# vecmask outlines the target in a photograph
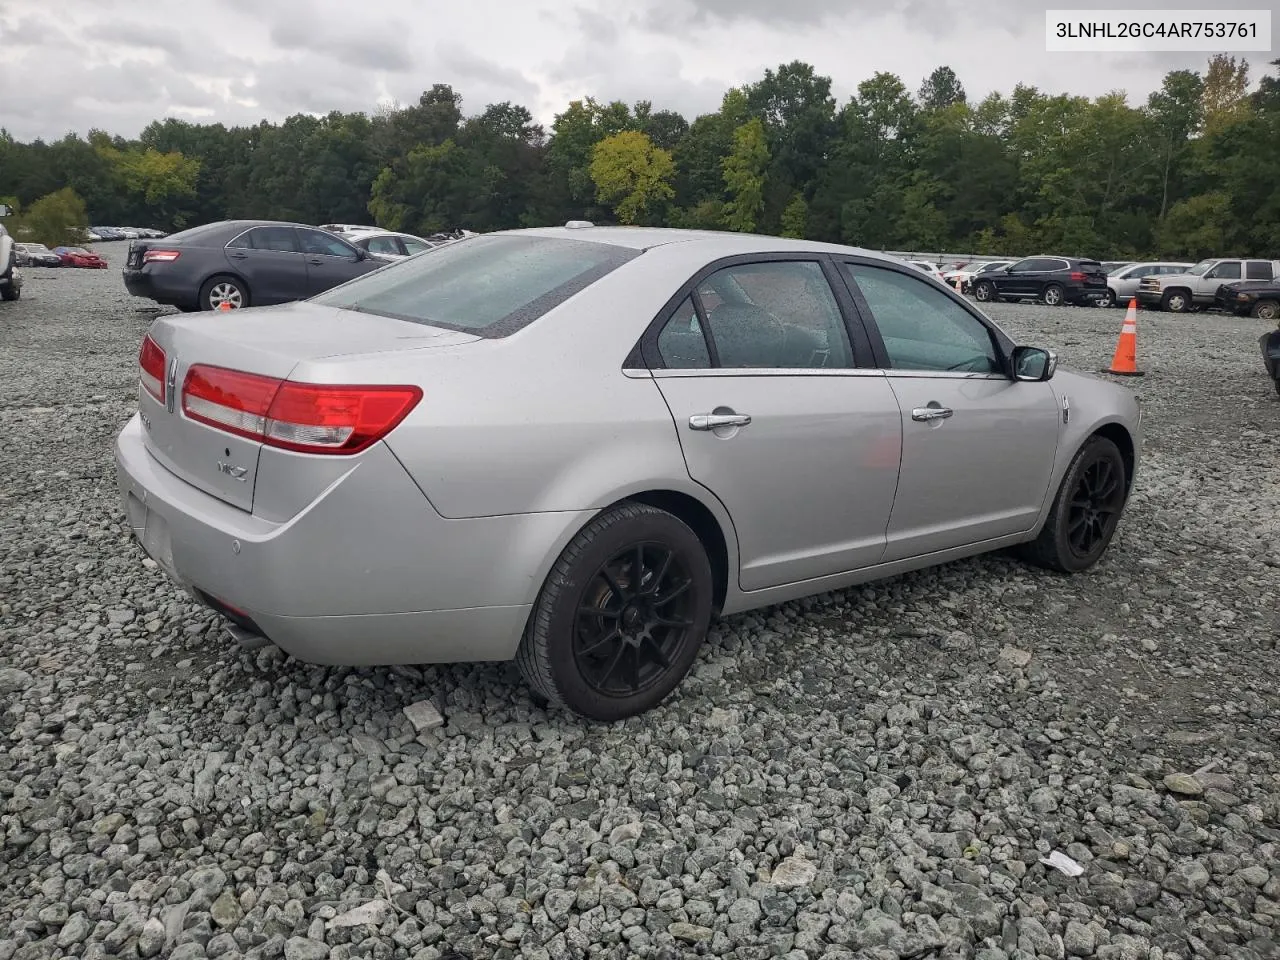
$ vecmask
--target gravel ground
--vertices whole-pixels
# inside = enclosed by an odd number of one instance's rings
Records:
[[[1280,480],[1277,402],[1257,354],[1258,321],[1141,314],[1139,356],[1150,437],[1138,488],[1108,559],[1088,575],[1059,579],[996,555],[731,619],[720,625],[678,697],[650,715],[606,729],[538,710],[508,666],[358,670],[307,667],[271,649],[245,653],[140,554],[124,529],[111,469],[111,440],[133,409],[136,346],[154,310],[121,289],[122,244],[105,244],[110,271],[30,270],[23,300],[0,311],[0,960],[73,957],[438,958],[455,950],[469,957],[977,958],[1280,958],[1280,698],[1277,694]],[[1122,312],[998,304],[991,311],[1017,336],[1062,350],[1064,364],[1094,371],[1111,360]],[[404,708],[429,698],[446,723],[419,731]],[[1040,862],[1058,850],[1084,867],[1073,877]]]

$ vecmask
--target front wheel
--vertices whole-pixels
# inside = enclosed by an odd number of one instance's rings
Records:
[[[658,705],[678,686],[693,664],[710,624],[714,582],[707,554],[697,535],[675,515],[645,504],[626,502],[594,518],[565,548],[544,583],[516,655],[516,663],[527,684],[554,706],[562,706],[587,719],[610,722],[638,715]]]
[[[1127,497],[1127,468],[1116,443],[1096,434],[1084,444],[1068,468],[1041,532],[1034,541],[1024,545],[1020,551],[1026,560],[1039,566],[1065,573],[1081,572],[1096,564],[1108,548],[1120,520]]]
[[[1263,300],[1256,303],[1251,310],[1251,316],[1255,318],[1271,321],[1276,320],[1280,315],[1280,302],[1269,300]]]
[[[994,285],[988,281],[979,281],[973,288],[973,293],[976,300],[980,302],[990,302],[996,300]]]
[[[7,283],[0,286],[0,297],[3,301],[10,302],[19,300],[21,295],[21,288],[13,283]]]
[[[1050,284],[1043,290],[1043,300],[1046,305],[1051,306],[1060,306],[1064,300],[1064,292],[1062,287],[1056,284]]]
[[[249,293],[243,282],[233,277],[224,275],[211,278],[201,288],[199,303],[201,310],[222,310],[224,302],[231,310],[249,307]]]
[[[1161,308],[1166,311],[1174,313],[1186,313],[1191,307],[1191,301],[1189,295],[1183,291],[1179,290],[1173,290],[1164,294],[1161,303]]]

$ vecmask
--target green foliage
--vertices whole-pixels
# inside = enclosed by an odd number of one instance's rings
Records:
[[[27,239],[53,247],[65,245],[72,246],[84,243],[84,227],[88,225],[85,204],[75,191],[66,187],[38,199],[29,206],[19,219],[13,233]]]
[[[22,144],[0,128],[0,194],[30,215],[36,202],[66,189],[81,199],[86,212],[78,222],[173,228],[230,217],[257,217],[308,222],[369,222],[422,232],[459,226],[484,231],[580,218],[784,234],[888,248],[962,249],[1009,256],[1050,250],[1105,258],[1238,253],[1272,256],[1280,244],[1280,60],[1250,94],[1248,63],[1222,54],[1207,61],[1203,70],[1173,70],[1145,100],[1132,103],[1122,90],[1094,98],[1046,93],[1028,84],[971,98],[953,70],[939,65],[912,94],[900,76],[877,72],[849,94],[800,60],[778,65],[756,81],[726,90],[718,109],[690,119],[650,103],[574,99],[545,131],[524,106],[504,101],[468,114],[452,86],[435,83],[414,102],[366,112],[293,115],[281,122],[238,127],[163,119],[130,141],[101,130]]]
[[[808,224],[808,205],[803,195],[796,193],[783,211],[781,223],[781,233],[782,237],[801,239],[805,238]]]
[[[625,130],[607,137],[597,143],[593,149],[589,172],[596,187],[598,201],[612,207],[620,223],[637,224],[657,210],[660,205],[674,197],[674,191],[671,185],[674,169],[671,153],[655,146],[646,134],[635,130]]]
[[[763,209],[766,170],[770,159],[763,124],[758,117],[754,117],[734,131],[732,152],[722,162],[724,184],[730,197],[725,209],[725,223],[730,231],[752,232]]]

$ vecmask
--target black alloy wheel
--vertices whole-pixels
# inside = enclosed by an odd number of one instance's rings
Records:
[[[624,548],[598,569],[579,599],[574,641],[574,658],[581,675],[591,689],[606,697],[631,697],[650,689],[670,668],[694,623],[692,611],[692,575],[676,551],[660,542],[640,542]]]
[[[677,687],[693,665],[711,622],[714,582],[708,552],[696,533],[678,516],[645,503],[625,501],[596,516],[565,547],[544,582],[516,654],[516,664],[529,686],[552,706],[562,706],[583,717],[608,723],[641,714],[660,703]]]
[[[1017,552],[1034,565],[1065,573],[1080,573],[1096,564],[1107,550],[1120,522],[1128,496],[1128,473],[1126,464],[1115,442],[1100,435],[1093,435],[1083,445],[1068,468],[1043,526],[1034,540],[1021,545]]]

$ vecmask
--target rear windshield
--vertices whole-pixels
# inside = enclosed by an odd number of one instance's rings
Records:
[[[214,222],[208,224],[200,225],[168,235],[165,239],[170,242],[187,242],[218,231],[226,226],[226,222]]]
[[[640,251],[597,242],[497,234],[467,238],[429,250],[339,286],[312,298],[311,302],[490,337],[504,337],[529,324],[591,284],[639,255]]]

